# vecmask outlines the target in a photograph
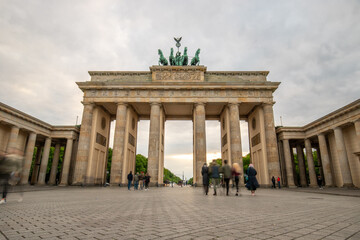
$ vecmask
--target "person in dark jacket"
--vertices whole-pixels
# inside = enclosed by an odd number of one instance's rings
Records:
[[[275,177],[273,175],[271,181],[272,179],[272,188],[276,189],[275,181]]]
[[[216,190],[217,186],[219,183],[220,175],[219,166],[216,161],[217,160],[213,160],[213,161],[210,165],[211,170],[211,174],[212,182],[214,186],[214,194],[212,195],[217,195]]]
[[[145,179],[145,190],[148,190],[149,189],[149,185],[151,176],[147,173],[146,172]]]
[[[201,173],[203,178],[203,185],[205,194],[208,195],[209,181],[209,169],[206,163],[203,164],[205,165],[203,165]]]
[[[250,164],[248,169],[247,172],[248,177],[248,181],[246,185],[247,189],[251,191],[251,195],[253,196],[255,195],[255,191],[259,186],[258,182],[256,178],[257,172],[254,167],[253,164]]]
[[[224,175],[224,179],[226,187],[226,194],[228,197],[229,193],[229,184],[231,176],[231,167],[229,165],[227,160],[224,160],[224,166],[222,166],[222,171]]]
[[[133,175],[131,170],[127,177],[128,181],[128,190],[130,190],[132,179],[133,181]]]

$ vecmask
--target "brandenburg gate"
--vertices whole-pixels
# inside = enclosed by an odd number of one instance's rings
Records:
[[[280,167],[273,113],[273,93],[280,83],[267,81],[268,71],[207,71],[206,66],[193,65],[191,66],[152,66],[149,71],[90,71],[90,81],[76,83],[84,93],[83,103],[84,107],[74,171],[72,185],[90,184],[97,184],[102,183],[106,175],[107,152],[109,141],[111,121],[116,120],[110,179],[110,185],[125,185],[127,180],[127,174],[135,169],[138,120],[150,120],[148,155],[148,172],[151,177],[151,184],[159,186],[163,185],[164,151],[164,128],[166,120],[191,120],[193,124],[193,141],[193,180],[196,185],[202,184],[201,167],[206,161],[206,141],[205,120],[219,120],[221,124],[221,156],[223,160],[228,160],[230,164],[237,162],[242,166],[242,150],[240,124],[240,120],[246,120],[249,124],[249,139],[252,162],[257,170],[259,183],[267,186],[272,176],[280,176]]]

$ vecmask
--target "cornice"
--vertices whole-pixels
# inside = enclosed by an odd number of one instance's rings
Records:
[[[151,75],[151,72],[147,71],[88,71],[89,75],[92,76],[118,76],[118,75],[122,76],[126,76],[143,75]]]
[[[220,75],[241,76],[267,76],[269,73],[269,71],[208,71],[204,74],[207,75]]]

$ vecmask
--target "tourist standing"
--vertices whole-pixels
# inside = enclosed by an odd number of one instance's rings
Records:
[[[145,178],[145,190],[148,190],[149,188],[150,178],[151,178],[148,173],[146,173]]]
[[[214,186],[214,194],[212,195],[217,195],[216,190],[217,186],[219,183],[220,174],[219,173],[219,166],[216,161],[217,160],[212,160],[214,161],[210,164],[211,170],[211,174],[212,182]]]
[[[276,183],[276,181],[274,176],[273,175],[271,181],[272,179],[272,188],[276,189],[275,181]]]
[[[208,195],[209,181],[209,169],[206,163],[207,162],[205,162],[202,168],[201,175],[202,173],[203,181],[203,185],[205,194]]]
[[[139,173],[137,172],[134,176],[134,190],[138,190],[139,178]]]
[[[248,181],[246,185],[247,189],[251,191],[251,195],[254,196],[256,190],[259,186],[258,182],[256,178],[257,172],[254,167],[253,164],[250,164],[248,169],[247,172],[248,177]]]
[[[320,175],[317,177],[317,182],[320,190],[321,188],[322,190],[322,179]]]
[[[128,181],[128,190],[130,190],[132,179],[133,181],[133,175],[131,170],[127,177]]]
[[[240,167],[238,163],[233,163],[232,171],[232,175],[234,179],[236,187],[236,196],[240,195],[239,194],[239,181],[240,171]]]
[[[229,184],[231,176],[231,167],[229,165],[227,160],[224,160],[224,166],[222,166],[222,170],[224,177],[224,179],[226,187],[226,194],[228,197],[229,193]]]
[[[277,179],[278,186],[279,190],[281,188],[280,179],[279,175]]]
[[[141,172],[141,174],[139,176],[139,180],[140,190],[143,190],[144,186],[144,179],[145,177],[143,172]]]

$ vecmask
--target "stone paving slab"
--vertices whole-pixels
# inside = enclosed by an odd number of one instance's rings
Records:
[[[254,197],[242,188],[242,196],[237,197],[233,194],[227,198],[221,191],[219,196],[205,196],[200,188],[152,188],[148,191],[129,191],[125,188],[111,187],[106,188],[56,187],[43,191],[31,191],[25,192],[23,202],[17,202],[20,193],[10,193],[6,204],[0,205],[0,240],[5,239],[360,239],[360,202],[357,197],[341,196],[289,190],[259,189]]]

